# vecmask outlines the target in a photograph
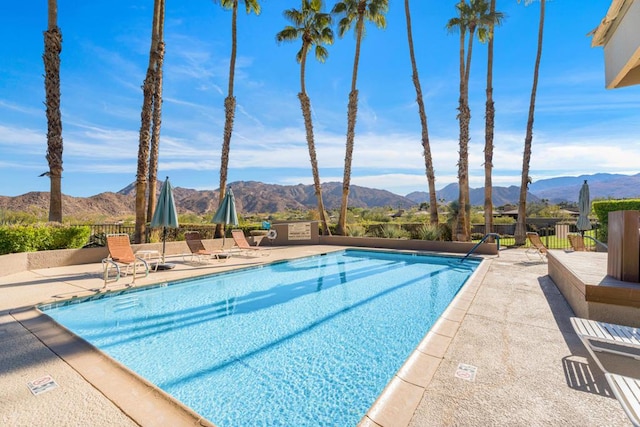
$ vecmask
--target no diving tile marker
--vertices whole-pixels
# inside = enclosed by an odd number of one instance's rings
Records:
[[[46,375],[42,377],[32,381],[28,382],[27,385],[34,396],[36,396],[43,393],[54,389],[58,387],[58,385],[50,375]]]
[[[455,377],[474,382],[477,371],[477,367],[471,365],[459,363],[458,367],[455,373]]]

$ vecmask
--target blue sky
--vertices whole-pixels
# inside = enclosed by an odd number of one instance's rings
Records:
[[[88,196],[107,191],[117,191],[135,180],[143,80],[148,62],[152,0],[73,1],[58,0],[58,22],[63,34],[61,80],[64,151],[63,194]],[[547,1],[546,25],[535,118],[531,175],[533,180],[602,172],[630,174],[640,173],[640,87],[605,90],[603,48],[591,48],[587,33],[597,26],[608,10],[610,0],[573,1]],[[174,186],[199,189],[217,189],[230,49],[230,13],[211,0],[194,0],[166,3],[163,124],[160,151],[159,178],[169,175]],[[254,180],[283,185],[313,183],[299,102],[299,65],[294,61],[299,43],[277,45],[274,35],[286,25],[282,10],[301,6],[296,0],[262,0],[262,15],[238,15],[238,53],[235,89],[237,108],[231,147],[229,181]],[[398,194],[427,190],[420,140],[420,127],[409,61],[403,1],[393,0],[384,31],[369,25],[362,46],[358,82],[360,98],[351,184],[387,189]],[[0,94],[0,195],[13,196],[32,191],[49,191],[49,179],[37,177],[46,170],[46,126],[42,56],[47,17],[46,1],[5,2],[0,5]],[[494,185],[519,185],[522,156],[537,39],[539,4],[497,0],[498,7],[507,17],[496,33],[494,76],[496,117]],[[456,181],[458,153],[458,36],[445,31],[446,21],[455,15],[455,0],[412,0],[411,5],[415,49],[426,104],[437,189]],[[321,64],[310,56],[307,68],[307,92],[311,99],[321,181],[342,181],[347,103],[353,62],[354,38],[350,33],[330,46],[328,62]],[[474,43],[470,88],[471,115],[470,187],[483,186],[484,100],[486,76],[486,46]]]

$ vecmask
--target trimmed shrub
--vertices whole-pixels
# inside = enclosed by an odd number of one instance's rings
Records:
[[[598,220],[602,225],[601,229],[603,234],[601,239],[606,242],[608,234],[608,216],[609,212],[624,210],[640,210],[640,199],[625,199],[623,200],[600,200],[592,202],[592,208],[598,218]]]
[[[79,248],[86,244],[89,238],[91,231],[89,226],[74,226],[48,225],[22,225],[0,226],[0,255],[4,254],[45,250],[75,248]]]

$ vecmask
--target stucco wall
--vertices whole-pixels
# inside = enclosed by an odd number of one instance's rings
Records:
[[[476,243],[436,241],[415,240],[407,239],[393,239],[383,238],[361,237],[333,236],[319,236],[319,244],[349,246],[409,250],[416,250],[465,254],[475,246]],[[483,243],[473,252],[476,254],[495,255],[498,253],[496,244]]]
[[[620,87],[627,86],[640,83],[640,69],[636,68],[632,69],[638,59],[638,51],[640,48],[640,32],[637,30],[640,25],[640,1],[633,1],[629,3],[629,9],[622,16],[618,16],[615,29],[610,38],[604,46],[606,87],[610,89]]]
[[[427,241],[419,240],[337,236],[319,236],[317,222],[311,222],[310,233],[309,237],[303,234],[304,239],[298,240],[289,240],[290,232],[289,224],[273,224],[279,235],[273,242],[261,242],[260,246],[279,245],[312,245],[316,244],[410,250],[416,250],[465,254],[474,247],[475,243]],[[98,263],[104,258],[108,256],[107,248],[87,248],[85,249],[72,249],[34,252],[4,255],[0,256],[0,277],[22,271],[81,264]],[[166,242],[165,255],[177,255],[190,253],[185,241]],[[215,249],[223,247],[230,248],[234,246],[234,242],[232,238],[220,239],[204,239],[203,243],[206,249]],[[474,254],[497,255],[497,245],[484,243],[475,250]],[[144,250],[156,250],[162,253],[162,243],[151,243],[149,244],[132,245],[133,251]],[[249,242],[253,242],[254,238],[248,237]]]

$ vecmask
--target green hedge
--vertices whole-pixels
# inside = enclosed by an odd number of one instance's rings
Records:
[[[640,199],[626,199],[624,200],[605,200],[593,201],[592,206],[593,210],[602,226],[603,236],[603,241],[606,241],[608,233],[608,216],[609,212],[625,210],[640,210]]]
[[[0,226],[0,255],[12,253],[27,252],[46,250],[80,248],[85,245],[88,241],[91,231],[90,227],[86,226],[72,226],[50,225],[46,224],[44,225],[18,225]]]

